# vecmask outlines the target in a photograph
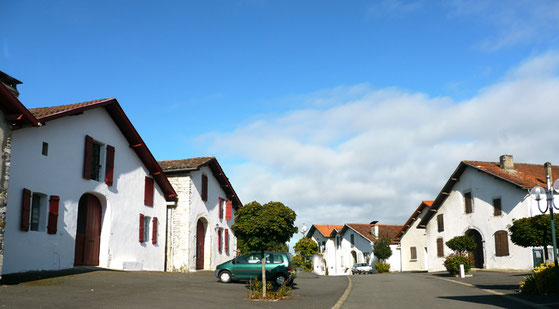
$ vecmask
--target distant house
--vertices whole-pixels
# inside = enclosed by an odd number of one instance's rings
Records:
[[[232,258],[236,255],[237,241],[231,229],[235,219],[235,213],[242,205],[233,187],[215,157],[201,157],[180,160],[160,161],[159,163],[178,193],[178,203],[168,209],[167,271],[189,271],[215,269],[215,266]]]
[[[10,173],[11,157],[11,147],[12,131],[25,126],[38,126],[37,120],[17,98],[19,94],[16,86],[22,82],[0,71],[0,165],[0,280],[2,276],[4,249],[4,238],[6,219],[8,187]]]
[[[323,275],[345,275],[350,274],[353,264],[358,263],[365,263],[372,264],[375,260],[373,252],[373,247],[378,238],[385,235],[389,237],[392,241],[391,248],[393,253],[387,262],[391,265],[391,271],[400,271],[400,255],[399,244],[395,236],[402,227],[401,225],[383,225],[373,222],[369,224],[357,223],[347,223],[343,225],[312,225],[306,236],[316,241],[319,246],[320,255],[314,262],[314,272]]]
[[[430,210],[433,201],[422,201],[422,202],[406,222],[396,236],[400,240],[401,248],[401,259],[402,271],[427,271],[429,267],[428,266],[427,252],[428,252],[425,229],[417,229],[418,224],[427,214]]]
[[[82,265],[90,265],[116,269],[164,270],[166,203],[176,198],[176,193],[149,150],[120,106],[116,99],[104,99],[74,104],[31,109],[31,112],[41,125],[37,127],[24,127],[12,132],[10,179],[6,218],[3,274],[35,270],[53,270]]]
[[[536,201],[532,200],[529,195],[529,189],[535,186],[546,186],[544,165],[514,163],[511,155],[502,155],[499,162],[462,161],[449,179],[417,226],[420,230],[425,228],[427,245],[427,262],[429,271],[440,271],[445,269],[443,265],[444,258],[453,252],[444,244],[454,236],[467,235],[475,239],[477,247],[474,253],[475,267],[489,269],[511,269],[528,270],[542,261],[542,248],[524,248],[511,243],[508,229],[515,219],[533,216],[540,214]],[[559,177],[559,167],[553,167],[553,174]]]

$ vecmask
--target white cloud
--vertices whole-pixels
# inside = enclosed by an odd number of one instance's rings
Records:
[[[227,173],[244,203],[254,200],[261,202],[280,201],[297,211],[299,223],[313,224],[380,221],[389,224],[402,224],[422,200],[433,199],[461,160],[476,160],[497,161],[500,154],[513,154],[516,162],[542,163],[548,161],[559,163],[559,135],[556,131],[559,114],[559,80],[557,73],[559,54],[550,53],[528,60],[513,70],[501,81],[483,89],[473,98],[463,101],[454,101],[450,98],[432,97],[422,93],[413,93],[398,89],[366,89],[359,97],[338,95],[339,101],[330,103],[326,108],[308,108],[274,116],[266,116],[231,132],[213,134],[200,138],[225,159],[240,158],[244,163],[227,167]]]

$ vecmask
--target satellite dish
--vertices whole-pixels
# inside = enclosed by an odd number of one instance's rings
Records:
[[[533,187],[530,191],[530,194],[533,199],[537,201],[539,201],[545,198],[545,189],[539,186],[535,186],[537,187]]]
[[[559,179],[557,179],[553,184],[553,188],[556,193],[559,193]]]

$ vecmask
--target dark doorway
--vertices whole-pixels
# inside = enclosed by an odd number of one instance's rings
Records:
[[[76,233],[75,256],[74,266],[79,266],[83,265],[92,266],[99,266],[99,255],[101,226],[101,217],[102,211],[100,201],[94,196],[90,194],[83,194],[79,201],[77,230]]]
[[[205,235],[205,231],[204,224],[200,218],[197,223],[196,236],[196,268],[197,270],[204,269],[204,249]]]
[[[474,263],[474,267],[477,268],[483,268],[484,266],[484,261],[483,246],[482,237],[481,235],[478,231],[471,229],[466,232],[466,236],[472,237],[474,240],[476,244],[476,248],[473,253]]]
[[[354,251],[351,252],[353,264],[352,265],[356,264],[357,263],[357,259],[356,252]]]

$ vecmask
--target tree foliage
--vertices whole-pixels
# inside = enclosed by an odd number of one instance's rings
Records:
[[[303,237],[295,244],[294,249],[297,254],[306,257],[312,256],[318,252],[319,248],[318,249],[318,244],[313,240],[312,239],[307,237]]]
[[[469,236],[464,235],[462,236],[457,236],[453,238],[446,242],[446,245],[457,254],[463,254],[467,252],[472,252],[476,247],[477,246],[474,239],[473,238]]]
[[[515,244],[523,247],[542,246],[547,246],[552,245],[551,224],[550,216],[546,214],[536,216],[518,219],[513,221],[512,226],[508,229],[511,233],[511,241]],[[556,236],[559,239],[559,228],[559,218],[555,216]]]
[[[236,212],[235,222],[232,229],[242,246],[241,251],[263,251],[272,248],[277,248],[278,245],[284,244],[298,231],[294,224],[296,217],[295,212],[280,202],[270,202],[262,205],[255,201],[245,205]]]
[[[374,244],[373,248],[374,252],[373,251],[374,254],[378,259],[383,261],[387,259],[392,255],[392,251],[390,247],[391,241],[389,237],[385,235],[379,238]]]

